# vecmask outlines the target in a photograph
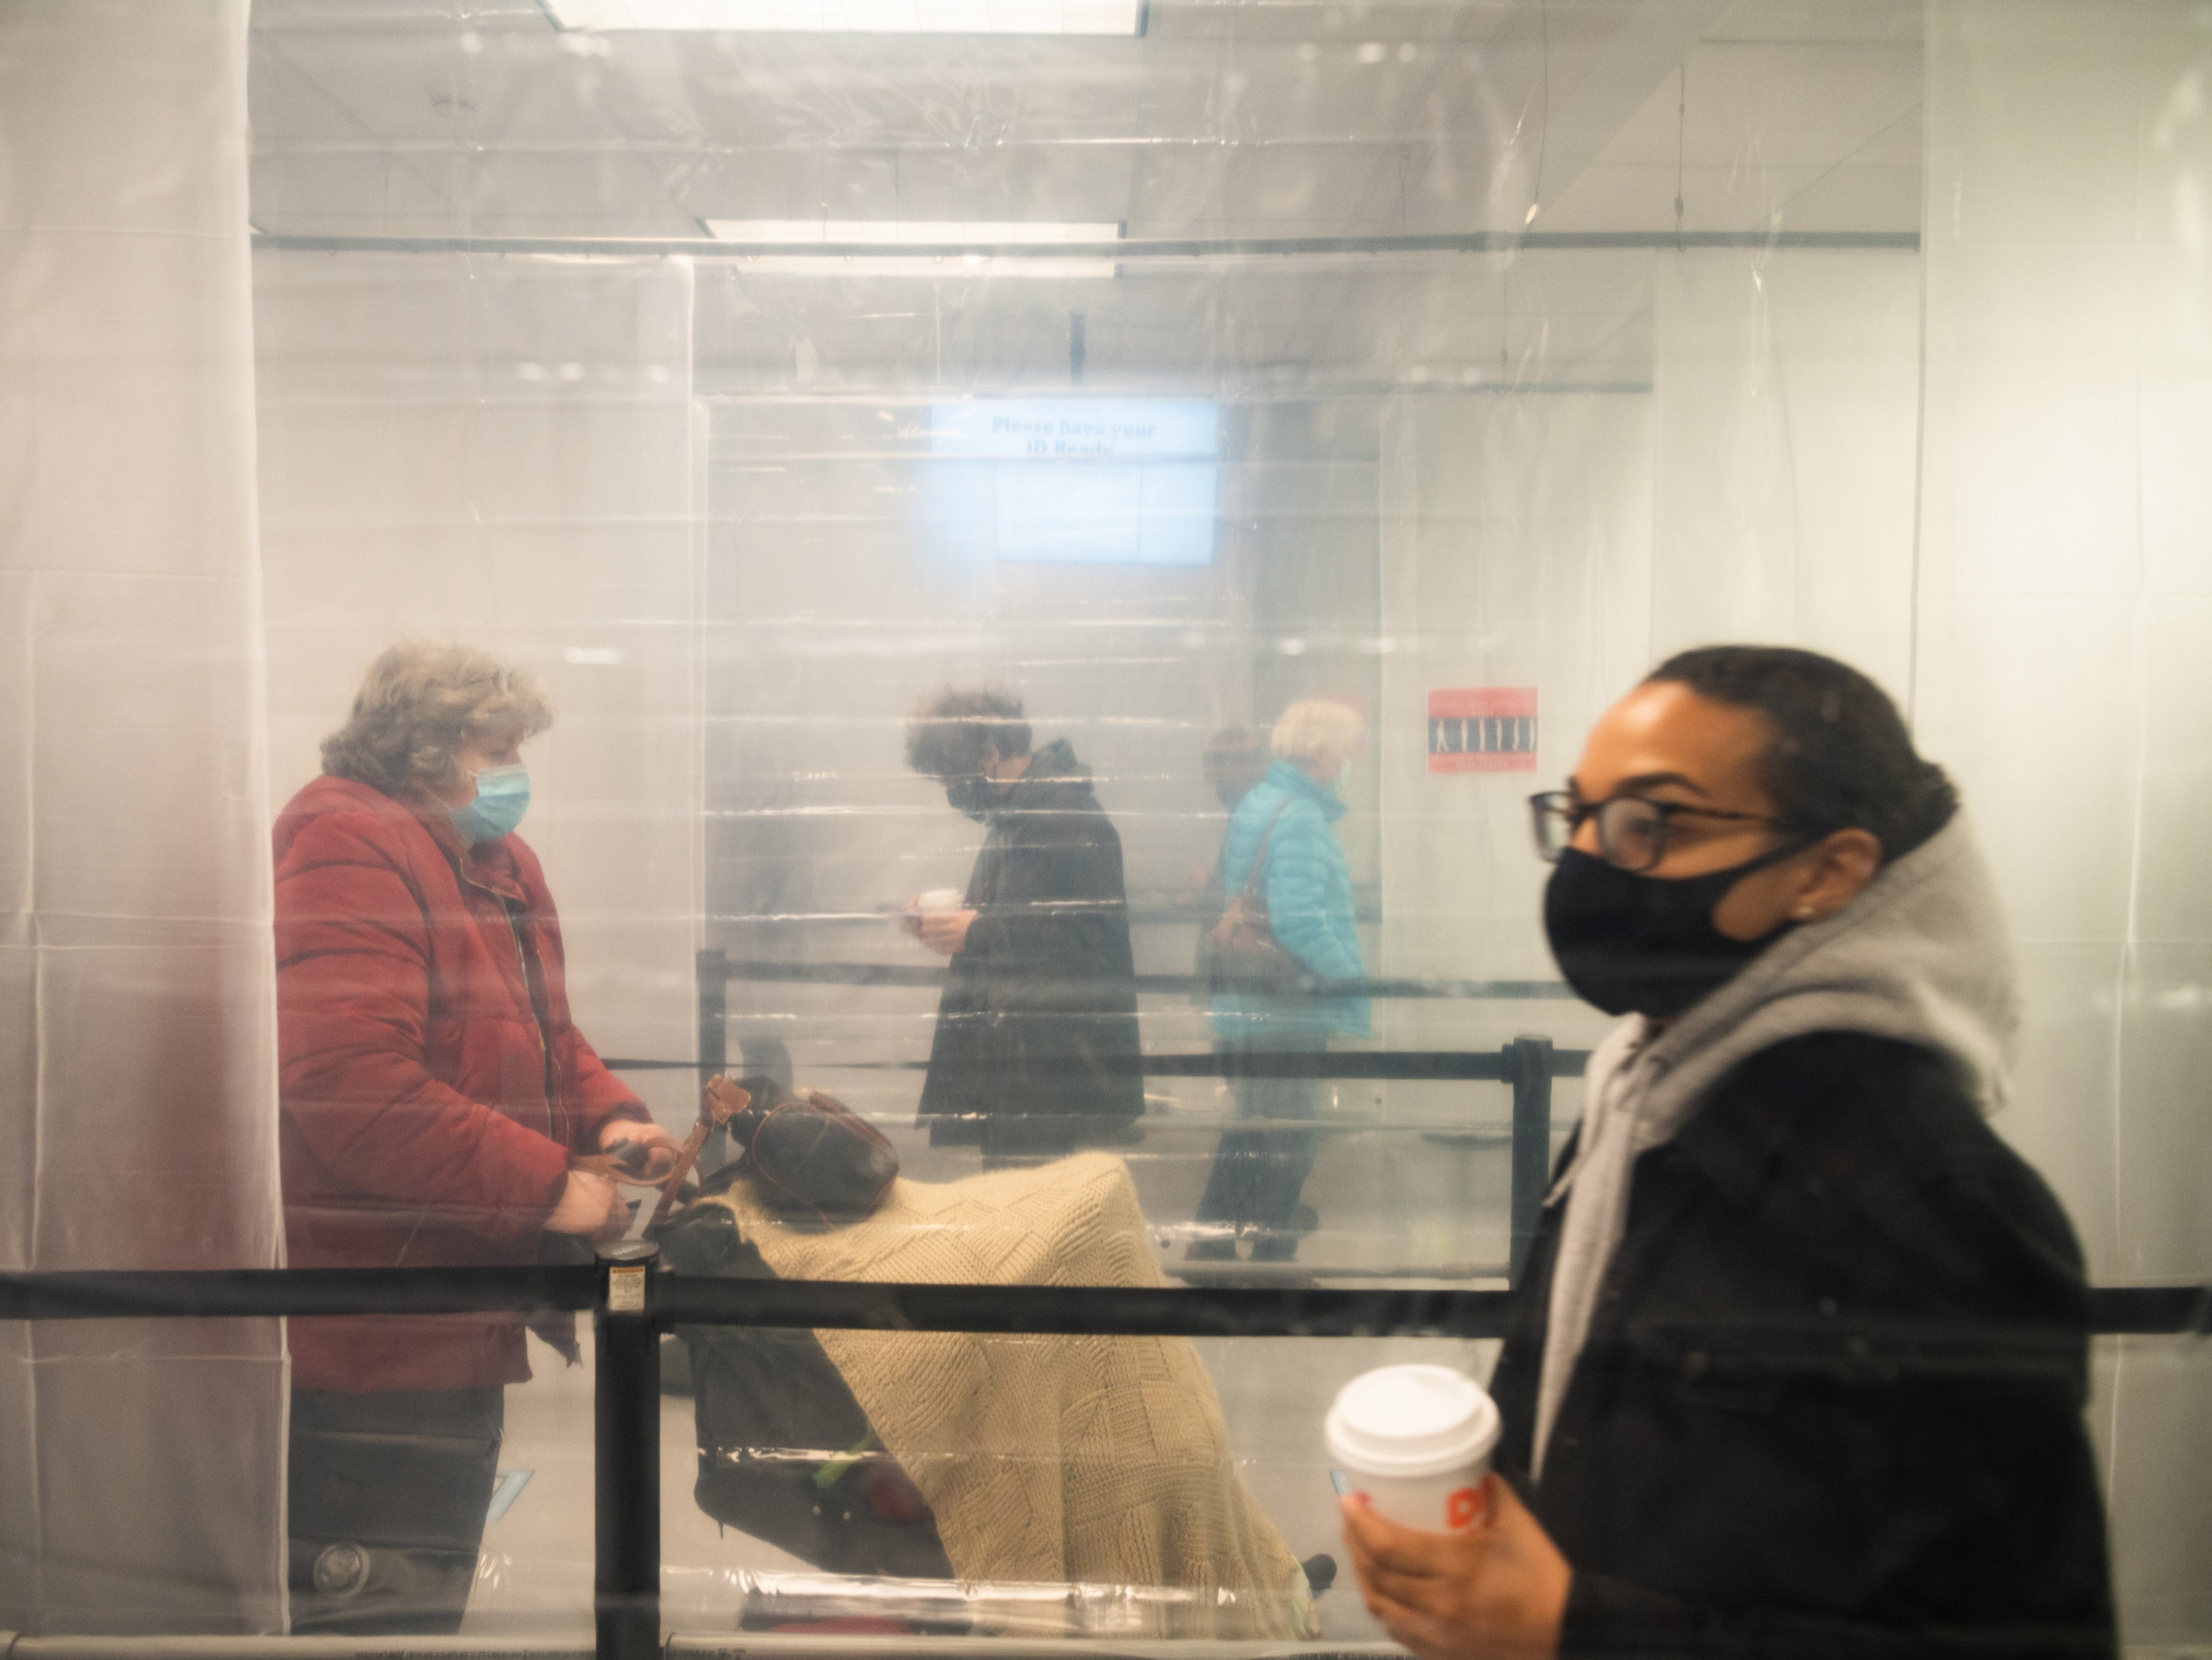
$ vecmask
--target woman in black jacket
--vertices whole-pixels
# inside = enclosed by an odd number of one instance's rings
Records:
[[[2009,952],[1991,886],[1942,771],[1918,758],[1892,703],[1856,671],[1802,650],[1717,647],[1673,658],[1598,723],[1566,790],[1534,799],[1540,845],[1558,863],[1546,894],[1546,927],[1565,975],[1586,1000],[1626,1018],[1591,1058],[1583,1111],[1531,1250],[1492,1386],[1504,1423],[1487,1525],[1463,1535],[1422,1535],[1347,1506],[1347,1541],[1369,1608],[1423,1660],[1500,1654],[2110,1656],[2115,1646],[2103,1511],[2081,1412],[2087,1390],[2086,1292],[2078,1245],[2053,1195],[1984,1122],[2004,1100],[2014,1006]]]

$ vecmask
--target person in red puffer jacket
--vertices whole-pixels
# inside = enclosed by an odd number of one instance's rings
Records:
[[[529,800],[520,746],[551,721],[546,698],[526,674],[469,648],[402,642],[371,664],[347,724],[323,745],[324,775],[301,789],[277,819],[274,836],[283,1182],[289,1265],[299,1268],[515,1265],[538,1262],[550,1233],[586,1242],[619,1237],[631,1219],[613,1181],[571,1168],[571,1156],[641,1143],[643,1176],[672,1169],[677,1145],[601,1061],[569,1017],[558,919],[537,858],[513,832]],[[470,1315],[295,1318],[288,1324],[293,1375],[289,1480],[294,1632],[452,1633],[464,1615],[495,1472],[506,1385],[531,1377],[520,1316]],[[574,1335],[567,1323],[541,1330],[574,1359]]]

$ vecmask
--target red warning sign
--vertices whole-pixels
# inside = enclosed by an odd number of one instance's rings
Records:
[[[1491,687],[1432,690],[1428,696],[1429,773],[1454,774],[1536,770],[1538,742],[1537,690],[1533,687]]]

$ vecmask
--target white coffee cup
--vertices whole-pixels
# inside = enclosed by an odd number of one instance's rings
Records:
[[[960,890],[947,887],[930,890],[920,894],[915,902],[915,908],[921,915],[933,915],[952,911],[961,908],[964,897]]]
[[[1340,1390],[1324,1422],[1328,1454],[1346,1477],[1340,1488],[1364,1497],[1375,1514],[1405,1527],[1433,1533],[1466,1532],[1487,1519],[1483,1486],[1501,1429],[1497,1407],[1480,1383],[1452,1368],[1430,1365],[1403,1365],[1378,1369],[1355,1378]]]

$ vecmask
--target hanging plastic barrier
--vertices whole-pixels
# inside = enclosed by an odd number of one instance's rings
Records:
[[[1373,6],[1235,1],[21,0],[0,15],[0,1633],[65,1637],[592,1645],[615,1660],[680,1642],[1231,1645],[1449,1653],[1959,1643],[2089,1651],[2212,1643],[2212,1505],[2186,1452],[2212,1394],[2203,1347],[2212,885],[2199,867],[2211,624],[2212,27],[2197,0],[1480,0]],[[1333,1450],[1323,1421],[1353,1379],[1406,1365],[1433,1381]]]

